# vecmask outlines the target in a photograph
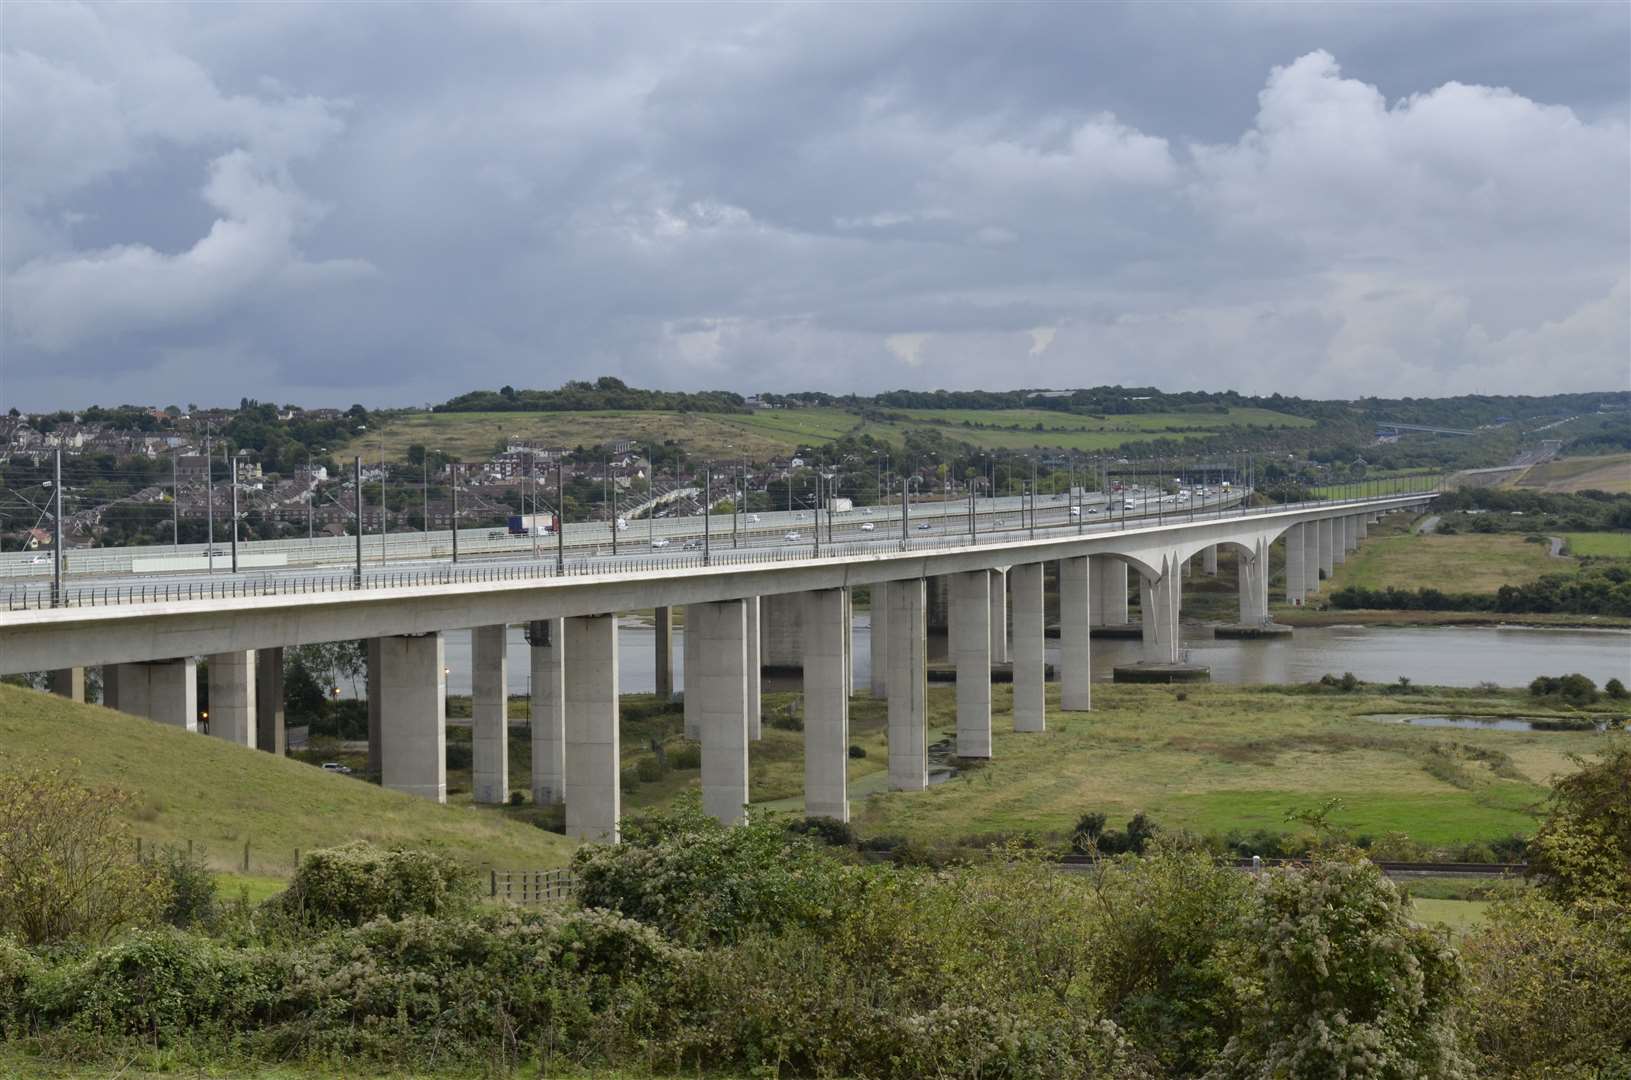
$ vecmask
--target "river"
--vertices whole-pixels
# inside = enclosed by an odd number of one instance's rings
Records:
[[[1214,640],[1203,630],[1189,627],[1185,642],[1190,661],[1211,666],[1214,682],[1242,684],[1307,682],[1328,673],[1351,672],[1366,682],[1392,683],[1402,675],[1419,684],[1473,686],[1488,680],[1504,686],[1526,686],[1536,675],[1585,674],[1600,685],[1613,676],[1631,682],[1631,631],[1468,627],[1388,627],[1336,626],[1298,629],[1289,639],[1262,641]],[[654,629],[631,619],[620,627],[620,683],[623,693],[650,693],[654,688]],[[469,631],[448,631],[444,635],[449,692],[462,695],[471,692]],[[1109,681],[1113,666],[1139,660],[1138,641],[1097,639],[1092,643],[1094,681]],[[529,687],[528,649],[520,627],[511,627],[508,643],[510,693],[527,694]],[[853,668],[857,688],[865,688],[870,679],[869,618],[864,612],[855,619]],[[683,630],[675,630],[673,645],[676,686],[683,685]],[[797,688],[797,680],[766,679],[766,690]],[[930,657],[944,656],[944,635],[930,638]],[[1055,641],[1049,640],[1048,661],[1056,661]]]

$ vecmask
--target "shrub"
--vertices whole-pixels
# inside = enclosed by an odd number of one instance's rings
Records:
[[[1612,700],[1621,701],[1631,698],[1631,693],[1619,678],[1610,678],[1604,685],[1603,689],[1606,695]]]
[[[867,752],[864,747],[855,744],[851,744],[848,749],[848,756],[852,759],[863,759],[867,756]]]
[[[1547,817],[1528,846],[1530,873],[1550,897],[1588,914],[1631,910],[1631,745],[1616,745],[1593,760],[1573,758],[1579,769],[1553,783]]]
[[[472,894],[474,881],[468,871],[446,857],[423,851],[384,850],[364,842],[308,852],[302,859],[288,890],[267,902],[305,924],[355,926],[378,917],[399,918],[411,914],[433,915],[461,909]]]
[[[786,826],[790,833],[812,837],[821,841],[829,846],[853,848],[859,846],[853,827],[848,823],[829,816],[813,816],[791,821]]]
[[[507,800],[509,805],[513,807],[518,807],[523,805],[526,797],[522,791],[512,791]]]
[[[637,763],[635,772],[638,780],[647,783],[655,782],[661,779],[665,772],[662,763],[655,758],[642,758]]]
[[[821,852],[806,837],[793,835],[772,815],[752,815],[745,824],[728,828],[702,812],[696,793],[690,792],[667,811],[628,820],[619,845],[586,845],[575,856],[579,902],[587,907],[601,907],[653,925],[683,943],[729,942],[756,927],[774,930],[790,925],[816,924],[830,913],[847,868]]]
[[[69,941],[104,941],[121,928],[154,920],[163,909],[168,895],[162,871],[155,865],[131,861],[133,838],[117,814],[130,802],[128,794],[111,788],[90,788],[56,770],[19,773],[0,777],[0,933],[11,933],[27,945]]]
[[[185,849],[166,844],[155,856],[155,864],[166,882],[169,896],[162,913],[164,921],[178,928],[200,925],[207,926],[215,920],[217,906],[217,887],[201,853],[196,856]]]
[[[678,746],[668,750],[668,762],[670,767],[676,770],[684,770],[699,769],[701,765],[701,749],[700,744],[693,742],[685,742]]]
[[[1384,1078],[1430,1076],[1447,1080],[1472,1076],[1460,1052],[1451,1007],[1462,986],[1462,974],[1455,955],[1434,933],[1412,923],[1405,897],[1356,851],[1318,856],[1304,871],[1272,870],[1259,877],[1257,904],[1245,923],[1248,949],[1241,989],[1247,1005],[1239,1034],[1230,1040],[1211,1076],[1219,1078],[1366,1076]]]

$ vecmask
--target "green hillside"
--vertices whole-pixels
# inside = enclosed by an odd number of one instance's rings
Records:
[[[283,873],[292,868],[294,852],[362,839],[386,846],[398,845],[440,851],[476,868],[535,869],[564,864],[576,845],[562,836],[470,806],[442,806],[386,790],[357,779],[94,706],[77,704],[40,692],[0,684],[0,771],[52,766],[68,770],[91,783],[112,785],[132,793],[130,825],[143,842],[202,845],[212,864],[223,869],[240,869],[247,841],[254,873]]]

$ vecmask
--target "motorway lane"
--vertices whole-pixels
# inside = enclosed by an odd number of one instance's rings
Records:
[[[351,579],[352,564],[335,564],[326,567],[248,570],[238,572],[131,574],[69,576],[63,586],[71,602],[81,590],[113,593],[133,589],[152,593],[215,586],[250,590],[288,588],[298,582],[319,583],[326,589],[346,587]],[[609,545],[568,547],[566,560],[571,571],[638,569],[700,560],[703,553],[700,540],[693,549],[680,542],[655,550],[648,544],[620,544],[617,556],[610,554]],[[1091,535],[1160,519],[1191,520],[1190,510],[1181,504],[1165,504],[1157,511],[1136,506],[1126,514],[1084,514],[1079,527],[1066,502],[1036,506],[1036,532],[1040,535],[1069,535],[1069,530]],[[816,546],[803,529],[798,543],[790,543],[779,530],[762,528],[738,536],[739,546],[732,548],[728,533],[713,540],[711,550],[721,563],[747,552],[767,560],[816,556]],[[861,530],[866,520],[852,513],[836,519],[832,540],[823,527],[820,554],[836,545],[850,551],[889,552],[900,550],[899,517],[887,531],[880,521],[872,533]],[[457,567],[461,577],[473,571],[507,572],[550,571],[557,556],[553,545],[541,543],[536,558],[529,549],[461,560]],[[969,540],[967,512],[920,517],[915,506],[909,536],[912,547],[937,547]],[[395,561],[386,569],[363,562],[364,586],[393,584],[420,573],[433,580],[453,569],[447,559],[418,558]],[[981,512],[976,528],[979,542],[1010,542],[1029,538],[1032,530],[1021,523],[1029,518],[1015,510]],[[49,594],[49,585],[33,584],[7,594],[13,605],[26,593],[30,603]],[[1194,517],[1198,521],[1220,511],[1211,505],[1204,513],[1197,504]]]

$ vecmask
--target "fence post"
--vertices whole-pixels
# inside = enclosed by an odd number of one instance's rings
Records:
[[[497,874],[496,870],[490,870],[490,898],[496,898],[497,892]]]
[[[246,840],[244,848],[243,869],[244,874],[248,874],[250,869],[250,842]]]

